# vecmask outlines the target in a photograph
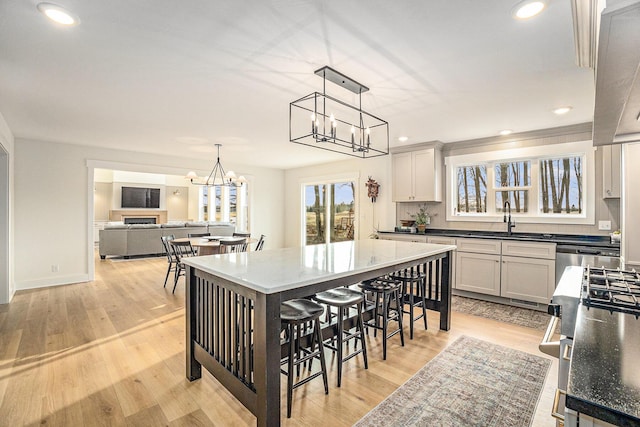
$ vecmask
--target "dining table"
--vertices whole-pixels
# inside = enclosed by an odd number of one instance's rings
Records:
[[[450,330],[451,308],[451,256],[457,246],[385,240],[364,239],[343,242],[189,258],[185,259],[187,282],[185,300],[186,342],[186,376],[191,382],[201,377],[203,366],[248,409],[255,415],[258,426],[281,426],[280,366],[283,346],[281,339],[280,304],[286,300],[308,297],[322,291],[380,277],[407,268],[421,269],[427,277],[427,308],[440,312],[440,330]]]
[[[177,242],[184,242],[189,241],[192,247],[196,248],[198,252],[198,255],[212,255],[220,253],[220,240],[235,241],[239,241],[246,239],[249,244],[257,242],[257,240],[252,238],[248,238],[228,236],[203,236],[201,237],[197,237],[177,238],[172,241]]]

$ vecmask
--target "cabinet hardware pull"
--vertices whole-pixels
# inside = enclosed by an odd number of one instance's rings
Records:
[[[565,417],[563,413],[559,413],[558,411],[560,402],[560,395],[562,395],[566,396],[566,391],[562,390],[558,388],[555,393],[554,400],[551,412],[552,417],[553,417],[561,421],[565,421]]]
[[[552,316],[546,330],[542,340],[539,346],[539,350],[544,353],[554,357],[559,358],[560,354],[560,341],[551,341],[556,329],[559,319],[558,317]]]
[[[564,349],[563,356],[562,356],[564,360],[569,361],[571,360],[572,346],[571,344],[567,344]]]

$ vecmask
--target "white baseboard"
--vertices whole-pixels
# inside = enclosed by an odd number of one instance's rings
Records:
[[[88,282],[89,280],[89,274],[83,274],[81,275],[65,276],[61,277],[49,278],[25,281],[21,282],[16,282],[16,291],[54,286],[64,285],[77,283]]]

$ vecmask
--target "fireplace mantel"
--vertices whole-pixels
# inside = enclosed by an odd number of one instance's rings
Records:
[[[157,224],[162,224],[167,222],[167,210],[149,209],[121,209],[119,210],[110,210],[109,215],[110,221],[124,221],[125,218],[137,218],[141,217],[150,218],[155,218]]]

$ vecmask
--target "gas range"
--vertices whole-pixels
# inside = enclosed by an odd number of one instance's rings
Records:
[[[585,267],[584,271],[583,286],[581,301],[584,306],[631,314],[640,317],[640,274],[635,271],[626,271],[617,269]]]

